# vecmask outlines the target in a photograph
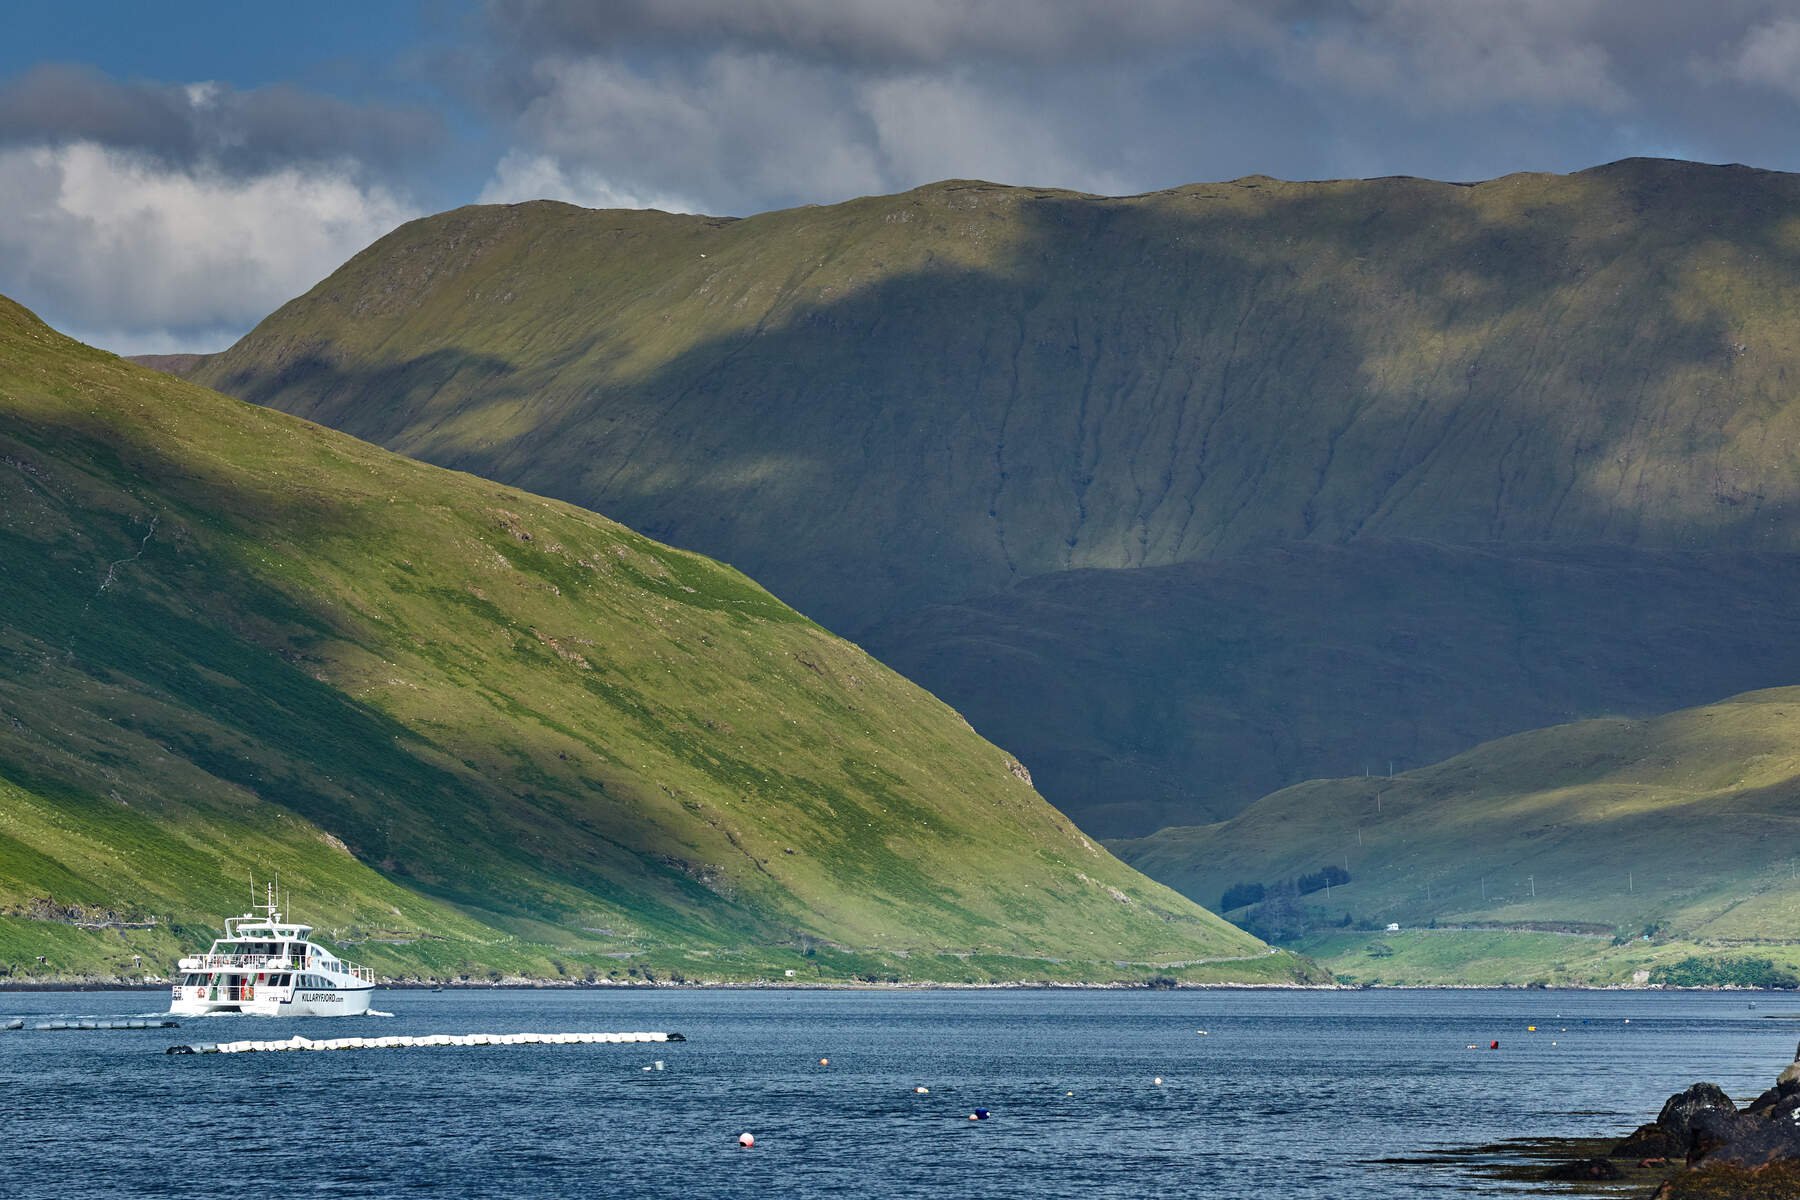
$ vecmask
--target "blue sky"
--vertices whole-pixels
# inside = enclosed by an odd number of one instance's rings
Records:
[[[400,221],[461,204],[552,197],[592,206],[645,206],[734,214],[896,190],[955,175],[1122,194],[1256,172],[1299,179],[1408,174],[1468,181],[1523,170],[1569,171],[1636,154],[1800,168],[1800,5],[1780,0],[1140,0],[422,0],[284,5],[13,0],[0,48],[0,289],[79,337],[125,352],[219,348]]]

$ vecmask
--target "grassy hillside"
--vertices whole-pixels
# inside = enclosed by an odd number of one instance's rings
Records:
[[[929,606],[867,631],[862,644],[911,678],[927,680],[983,733],[1020,754],[1053,802],[1089,832],[1113,838],[1228,817],[1259,797],[1307,778],[1409,770],[1500,736],[1598,714],[1646,716],[1800,678],[1800,556],[1763,552],[1488,544],[1469,548],[1364,538],[1347,547],[1298,542],[1205,562],[1133,570],[1061,572],[955,604]]]
[[[382,970],[439,975],[505,973],[742,977],[793,968],[803,976],[1140,978],[1159,969],[1196,978],[1291,979],[1301,968],[1113,860],[1038,797],[1006,753],[979,739],[953,711],[728,569],[567,505],[399,458],[345,436],[154,373],[60,337],[16,305],[0,300],[0,909],[0,967],[15,977],[122,972],[134,953],[161,967],[244,900],[246,873],[279,874],[303,915]],[[86,929],[109,920],[148,924],[153,930]]]
[[[1217,906],[1234,885],[1257,882],[1269,889],[1332,865],[1347,870],[1351,881],[1285,900],[1275,895],[1230,914],[1247,924],[1280,932],[1350,979],[1395,982],[1746,982],[1800,974],[1800,715],[1800,688],[1780,688],[1645,720],[1588,720],[1519,735],[1394,778],[1317,780],[1274,793],[1224,824],[1173,829],[1111,845],[1126,861],[1198,899]]]
[[[1117,199],[968,182],[736,220],[538,204],[460,209],[401,227],[227,350],[192,367],[201,381],[413,454],[601,509],[653,535],[733,562],[828,627],[860,636],[878,623],[1057,572],[1201,563],[1295,541],[1354,547],[1368,537],[1492,547],[1547,543],[1651,549],[1800,550],[1791,447],[1800,428],[1790,380],[1800,376],[1800,177],[1741,168],[1635,159],[1567,176],[1516,175],[1468,187],[1410,179],[1292,183],[1257,177]],[[1158,785],[1112,766],[1139,756],[1125,720],[1076,718],[1047,692],[1013,688],[979,714],[984,730],[1072,729],[1085,758],[1060,755],[1057,740],[1026,746],[1049,796],[1084,816],[1119,787]],[[1235,731],[1227,719],[1153,766],[1167,777]],[[1216,779],[1157,801],[1199,819],[1220,806]],[[975,696],[939,654],[914,658],[926,687]],[[1245,775],[1292,780],[1282,745]],[[1154,707],[1162,693],[1148,685],[1120,693],[1125,712]],[[1473,731],[1487,738],[1528,724],[1523,709]],[[1341,768],[1330,752],[1298,759],[1298,776]],[[1046,635],[1076,646],[1087,621]],[[1330,677],[1305,674],[1295,690],[1333,686]],[[1716,695],[1769,681],[1737,675]]]

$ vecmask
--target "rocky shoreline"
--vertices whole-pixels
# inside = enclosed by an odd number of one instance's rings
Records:
[[[1701,1081],[1668,1098],[1656,1118],[1617,1141],[1602,1139],[1519,1145],[1532,1160],[1531,1165],[1500,1166],[1490,1172],[1501,1178],[1566,1183],[1571,1191],[1642,1195],[1648,1200],[1800,1200],[1800,1052],[1795,1061],[1783,1070],[1773,1085],[1741,1109],[1717,1084]],[[1635,1184],[1651,1190],[1622,1193],[1619,1189]]]

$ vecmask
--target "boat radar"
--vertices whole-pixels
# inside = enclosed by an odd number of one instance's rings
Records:
[[[368,1013],[375,985],[372,970],[340,960],[335,954],[308,940],[313,927],[284,920],[271,882],[264,905],[251,904],[252,912],[225,921],[224,933],[205,954],[180,959],[181,978],[172,988],[171,1015],[195,1016],[222,1013],[273,1016],[353,1016]]]

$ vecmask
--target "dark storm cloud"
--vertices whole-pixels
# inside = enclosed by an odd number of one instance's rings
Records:
[[[123,82],[82,66],[48,64],[0,85],[0,145],[56,145],[83,142],[139,153],[173,167],[205,166],[237,174],[256,174],[295,164],[351,160],[386,171],[414,162],[441,145],[443,125],[435,115],[419,111],[355,104],[281,84],[246,90],[210,83]]]

